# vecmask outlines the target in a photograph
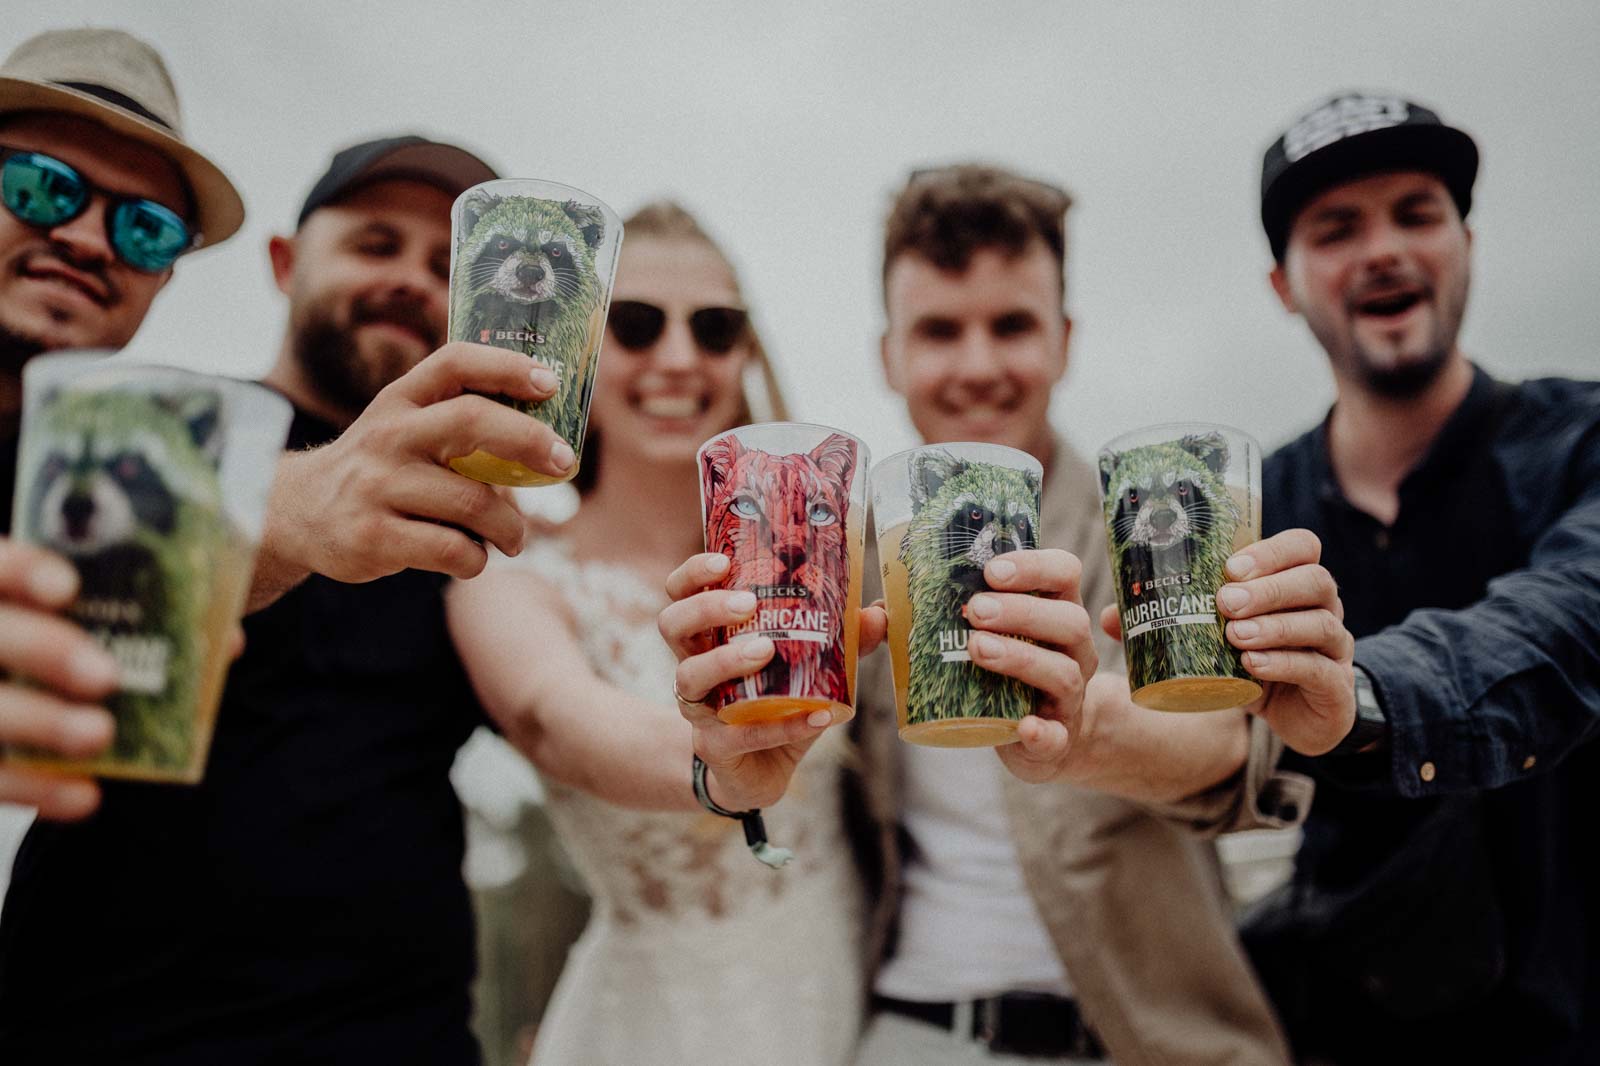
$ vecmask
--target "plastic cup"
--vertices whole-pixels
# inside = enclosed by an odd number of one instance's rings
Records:
[[[201,780],[230,653],[230,639],[245,605],[267,499],[292,413],[285,399],[259,385],[176,369],[107,361],[104,354],[37,357],[24,368],[24,407],[14,510],[16,538],[64,555],[78,570],[81,590],[67,615],[99,640],[120,665],[120,688],[104,703],[115,719],[114,741],[102,757],[74,761],[17,746],[8,750],[8,762],[108,777],[191,783]]]
[[[589,194],[558,183],[528,179],[501,179],[478,184],[459,195],[452,208],[449,338],[516,350],[553,370],[561,382],[554,398],[529,404],[502,396],[496,398],[550,425],[579,457],[567,474],[556,478],[480,450],[449,461],[456,472],[493,485],[536,486],[570,480],[581,466],[584,436],[623,228],[613,210]]]
[[[1244,670],[1238,651],[1227,642],[1216,600],[1228,557],[1261,537],[1261,450],[1256,440],[1235,428],[1203,423],[1177,423],[1150,427],[1119,436],[1100,450],[1099,463],[1110,558],[1117,592],[1132,700],[1145,707],[1168,711],[1208,711],[1243,705],[1261,696],[1261,686]]]
[[[831,709],[839,721],[854,715],[864,544],[868,450],[856,436],[824,426],[778,422],[739,427],[706,441],[698,451],[706,551],[725,553],[731,564],[725,587],[753,591],[758,603],[749,622],[717,633],[718,644],[765,635],[775,642],[774,658],[757,674],[720,685],[707,699],[723,721],[738,723],[779,719],[820,709]]]
[[[996,554],[1037,547],[1043,468],[1031,455],[1008,447],[979,443],[949,443],[903,451],[881,461],[872,471],[873,514],[888,613],[890,651],[901,739],[940,748],[993,746],[1015,742],[1018,722],[1034,710],[1036,689],[972,663],[967,647],[971,628],[964,615],[970,597],[988,588],[982,569]]]

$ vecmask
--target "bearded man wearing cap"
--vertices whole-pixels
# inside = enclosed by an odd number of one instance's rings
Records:
[[[1600,765],[1600,499],[1600,383],[1559,379],[1499,382],[1469,360],[1457,340],[1468,296],[1472,234],[1466,223],[1480,156],[1472,139],[1425,108],[1394,96],[1345,93],[1305,114],[1265,152],[1260,212],[1275,262],[1269,279],[1284,308],[1303,317],[1333,369],[1337,401],[1322,424],[1269,457],[1264,470],[1265,533],[1306,526],[1323,539],[1322,561],[1339,582],[1347,627],[1355,636],[1356,723],[1341,744],[1315,759],[1288,753],[1282,765],[1314,774],[1318,786],[1292,882],[1246,916],[1246,941],[1303,1057],[1312,1062],[1600,1062],[1600,894],[1586,853]]]

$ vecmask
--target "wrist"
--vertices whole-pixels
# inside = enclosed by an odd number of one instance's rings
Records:
[[[1350,731],[1325,755],[1332,756],[1344,756],[1379,751],[1386,745],[1389,731],[1387,717],[1370,675],[1360,665],[1352,665],[1352,685],[1355,710]]]

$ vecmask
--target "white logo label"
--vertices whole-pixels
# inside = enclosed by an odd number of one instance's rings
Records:
[[[1332,101],[1300,119],[1284,136],[1284,151],[1289,162],[1293,163],[1314,151],[1349,136],[1399,125],[1407,119],[1410,110],[1405,101],[1395,97],[1347,96]]]

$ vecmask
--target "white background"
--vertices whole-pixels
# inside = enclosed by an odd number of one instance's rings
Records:
[[[1264,281],[1270,258],[1256,218],[1260,153],[1281,128],[1328,93],[1345,88],[1391,89],[1431,106],[1478,138],[1484,159],[1474,212],[1476,276],[1464,339],[1468,352],[1498,375],[1596,374],[1600,311],[1600,5],[1591,0],[1286,3],[1267,0],[1197,4],[1066,2],[769,3],[698,0],[692,4],[383,2],[84,2],[7,3],[0,51],[43,29],[80,24],[123,26],[150,41],[165,55],[181,93],[190,137],[237,181],[251,213],[242,234],[183,263],[134,347],[138,355],[245,376],[263,373],[280,337],[283,306],[269,279],[266,237],[290,228],[304,194],[336,148],[376,135],[417,131],[478,149],[506,175],[552,178],[592,191],[624,215],[649,197],[676,195],[728,246],[797,415],[855,431],[881,456],[915,441],[878,371],[880,229],[890,196],[910,167],[966,159],[990,160],[1065,184],[1078,198],[1070,217],[1069,306],[1076,320],[1069,377],[1055,403],[1055,422],[1084,450],[1136,424],[1187,417],[1233,422],[1275,445],[1317,420],[1332,397],[1325,360],[1299,322],[1282,314]]]

